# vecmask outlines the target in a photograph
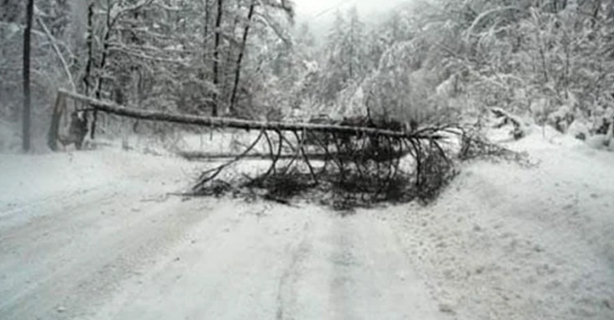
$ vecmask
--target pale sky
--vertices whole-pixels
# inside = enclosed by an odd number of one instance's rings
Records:
[[[318,19],[325,18],[326,16],[330,16],[338,9],[343,11],[355,5],[361,14],[367,14],[373,11],[382,11],[402,2],[408,2],[412,0],[294,0],[297,7],[297,13],[301,16],[308,19]]]
[[[303,15],[307,15],[312,16],[317,14],[327,9],[339,6],[343,6],[344,4],[349,2],[350,6],[358,0],[345,1],[347,0],[295,0],[297,7],[297,12]],[[330,9],[333,11],[335,9]]]
[[[355,5],[362,20],[370,16],[375,16],[386,12],[399,3],[405,3],[414,1],[412,0],[293,0],[296,6],[297,18],[297,22],[305,21],[309,23],[313,32],[316,36],[326,34],[336,11],[345,11]]]

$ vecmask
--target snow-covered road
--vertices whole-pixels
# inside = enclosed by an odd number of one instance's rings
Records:
[[[74,155],[75,159],[63,160],[62,155],[44,156],[35,160],[48,163],[44,169],[14,159],[14,169],[21,166],[30,167],[27,173],[12,171],[12,179],[26,178],[22,181],[3,181],[14,188],[31,188],[32,197],[7,194],[3,198],[0,228],[0,319],[371,319],[383,317],[387,319],[440,319],[445,316],[428,292],[426,285],[417,275],[391,227],[383,216],[360,214],[343,218],[336,213],[310,205],[295,208],[260,202],[250,203],[220,199],[185,199],[164,194],[180,187],[192,165],[180,162],[157,164],[155,158],[141,161],[120,155],[94,154]],[[105,171],[107,176],[75,181],[70,171],[58,176],[49,161],[59,168],[69,165],[64,161],[88,163],[87,169],[75,168],[84,172]],[[38,179],[41,184],[33,184],[32,179]],[[57,187],[43,185],[55,182]]]
[[[346,216],[307,203],[292,207],[260,202],[249,203],[227,199],[185,199],[164,194],[178,190],[188,179],[196,165],[174,159],[98,152],[30,157],[0,156],[0,189],[5,192],[0,196],[0,319],[425,319],[614,319],[614,155],[531,136],[512,147],[528,150],[542,165],[528,170],[513,164],[494,164],[482,161],[469,164],[435,204],[422,208],[414,204],[362,211]]]

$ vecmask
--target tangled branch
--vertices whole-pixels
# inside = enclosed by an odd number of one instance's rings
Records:
[[[417,199],[426,202],[432,201],[456,174],[455,160],[464,160],[487,156],[501,157],[517,161],[524,159],[521,155],[490,143],[455,125],[436,125],[411,128],[383,119],[351,119],[340,122],[306,123],[265,122],[174,114],[134,109],[60,90],[58,100],[69,97],[89,106],[94,110],[145,120],[213,127],[218,127],[259,131],[253,141],[241,153],[221,164],[202,172],[192,188],[192,195],[222,195],[230,192],[244,196],[257,196],[284,203],[290,203],[293,197],[302,195],[306,198],[314,198],[337,209],[349,209],[359,206],[369,206],[382,202],[405,202]],[[219,178],[221,173],[240,166],[245,159],[267,159],[268,165],[262,168],[251,168],[242,174],[226,175],[226,179]]]

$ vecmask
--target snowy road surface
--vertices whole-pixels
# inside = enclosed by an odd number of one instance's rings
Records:
[[[0,319],[468,319],[614,319],[614,155],[531,136],[513,146],[527,151],[542,164],[537,168],[528,169],[512,164],[477,161],[468,165],[437,202],[427,207],[410,205],[361,211],[347,217],[307,203],[294,208],[262,202],[248,203],[226,199],[184,199],[164,194],[178,190],[189,178],[195,165],[177,160],[118,153],[98,152],[23,157],[0,155],[0,307]]]

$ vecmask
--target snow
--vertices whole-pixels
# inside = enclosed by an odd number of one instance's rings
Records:
[[[194,166],[172,157],[155,157],[137,153],[112,150],[92,151],[31,155],[0,154],[0,226],[8,220],[21,219],[26,219],[30,210],[16,214],[24,208],[59,201],[65,201],[69,203],[72,198],[79,198],[94,190],[101,189],[119,189],[132,187],[137,183],[146,183],[151,179],[150,175],[162,172],[183,170],[175,177],[176,183],[188,181],[194,177]]]
[[[434,296],[455,310],[457,319],[614,319],[614,198],[614,155],[593,150],[569,137],[546,130],[545,137],[536,130],[533,134],[508,146],[519,151],[527,151],[540,165],[529,170],[513,164],[474,163],[467,166],[435,205],[425,208],[414,207],[408,216],[406,209],[395,209],[399,229],[407,246],[413,248],[415,265],[420,265],[422,276],[430,280]]]
[[[14,124],[5,121],[0,118],[0,153],[4,153],[12,151],[17,150],[21,147],[21,137],[17,134],[18,130]]]
[[[132,151],[105,150],[39,155],[0,155],[0,298],[0,319],[356,319],[614,319],[614,153],[595,150],[580,141],[546,128],[534,127],[526,138],[511,142],[506,128],[490,133],[491,138],[515,150],[528,153],[537,166],[528,168],[512,163],[477,160],[463,164],[461,173],[434,203],[425,207],[413,204],[365,210],[343,217],[327,209],[304,203],[294,208],[265,202],[207,198],[187,199],[168,194],[183,190],[207,163],[189,162],[170,156],[147,155]],[[212,148],[227,137],[217,137],[209,142]],[[191,136],[185,144],[195,146],[201,141]]]

